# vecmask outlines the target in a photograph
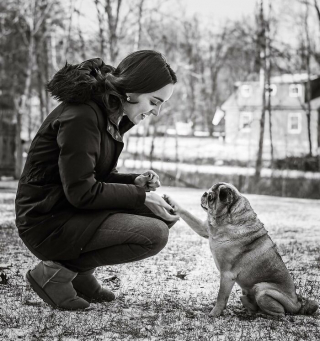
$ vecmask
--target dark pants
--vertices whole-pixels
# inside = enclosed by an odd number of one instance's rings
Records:
[[[156,254],[162,250],[167,243],[168,239],[170,223],[167,223],[156,218],[152,212],[146,208],[142,212],[131,212],[136,214],[122,213],[118,213],[111,215],[103,222],[77,259],[58,261],[63,265],[73,271],[80,272],[101,266],[119,264],[136,261],[147,258]]]

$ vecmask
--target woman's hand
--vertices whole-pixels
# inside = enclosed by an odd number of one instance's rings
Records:
[[[173,210],[173,212],[179,215],[180,215],[183,209],[179,204],[170,197],[168,195],[164,194],[163,197],[164,200],[170,205]]]
[[[135,178],[134,183],[135,185],[140,186],[144,188],[146,192],[153,191],[157,190],[155,189],[161,186],[160,182],[159,177],[153,170],[149,170]]]
[[[179,215],[175,214],[174,213],[171,206],[161,197],[155,193],[149,192],[150,193],[146,193],[145,205],[156,215],[162,218],[167,221],[175,221],[179,220]],[[172,212],[171,214],[167,212]]]

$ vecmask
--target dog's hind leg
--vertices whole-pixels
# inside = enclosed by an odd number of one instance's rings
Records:
[[[257,303],[262,312],[270,315],[277,316],[284,316],[285,312],[285,310],[281,303],[280,303],[273,298],[273,297],[269,295],[267,291],[261,291],[257,296]]]
[[[294,301],[284,293],[271,286],[267,283],[259,283],[254,286],[255,299],[259,307],[264,313],[269,314],[275,316],[283,316],[286,312],[291,313],[297,313],[301,307],[300,303]]]
[[[254,313],[258,312],[259,308],[257,304],[254,299],[250,298],[248,295],[242,295],[240,298],[241,301],[243,305],[250,313]]]

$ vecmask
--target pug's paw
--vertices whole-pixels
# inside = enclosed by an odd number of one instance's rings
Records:
[[[220,317],[218,316],[222,315],[223,309],[219,308],[220,307],[215,306],[211,311],[209,314],[210,317]]]
[[[172,208],[173,209],[172,214],[179,214],[181,210],[181,208],[177,202],[175,201],[169,196],[165,194],[164,193],[163,198]]]

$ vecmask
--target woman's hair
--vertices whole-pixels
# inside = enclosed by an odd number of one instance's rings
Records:
[[[121,61],[117,68],[107,65],[99,58],[90,59],[79,64],[73,65],[67,63],[62,69],[58,71],[47,85],[47,89],[53,97],[62,102],[81,103],[88,101],[92,99],[105,105],[109,114],[117,114],[122,110],[124,101],[126,101],[126,93],[148,93],[156,91],[169,84],[175,84],[177,79],[175,74],[161,53],[151,50],[141,50],[128,55],[125,59]]]
[[[122,105],[126,98],[126,93],[150,93],[156,91],[169,84],[174,84],[178,81],[176,75],[161,53],[151,50],[143,50],[132,53],[122,60],[119,65],[115,69],[109,66],[110,71],[100,78],[98,82],[100,86],[98,93],[102,94],[102,100],[111,113],[115,113],[122,109]]]

